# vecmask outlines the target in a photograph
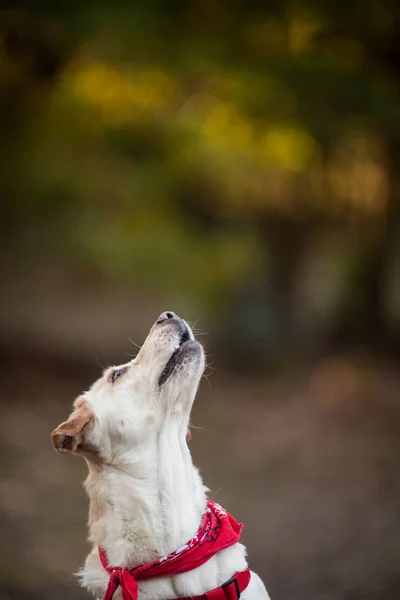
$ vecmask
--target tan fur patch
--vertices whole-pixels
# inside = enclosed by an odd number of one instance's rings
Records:
[[[68,420],[60,424],[51,434],[53,444],[56,450],[63,452],[76,452],[78,447],[83,441],[83,434],[84,430],[94,416],[93,410],[85,400],[79,399],[73,412],[70,416]]]
[[[104,510],[103,509],[102,504],[97,500],[98,499],[94,496],[90,498],[89,518],[88,522],[90,526],[96,523],[100,520],[103,515]]]

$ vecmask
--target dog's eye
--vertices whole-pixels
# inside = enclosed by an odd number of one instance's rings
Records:
[[[117,378],[124,374],[125,370],[126,369],[117,369],[112,372],[111,379],[112,383],[114,383]]]

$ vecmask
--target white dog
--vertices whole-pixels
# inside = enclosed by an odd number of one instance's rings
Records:
[[[268,600],[268,595],[260,578],[248,570],[245,547],[238,542],[241,526],[220,507],[208,501],[199,473],[193,465],[187,441],[190,412],[205,363],[203,350],[185,321],[171,312],[165,312],[156,321],[136,358],[124,365],[108,369],[92,387],[75,401],[73,414],[52,433],[53,444],[58,451],[80,454],[85,458],[90,472],[84,484],[90,500],[89,525],[92,549],[80,574],[82,584],[99,598],[131,600],[166,600],[180,598],[219,600]]]

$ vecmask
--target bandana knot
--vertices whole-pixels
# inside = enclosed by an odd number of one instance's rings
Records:
[[[115,592],[120,585],[121,587],[123,600],[137,600],[138,596],[138,585],[132,573],[124,568],[119,568],[106,569],[110,576],[109,582],[104,600],[111,600],[113,597]],[[105,566],[102,559],[103,566]],[[99,555],[102,558],[102,554]]]

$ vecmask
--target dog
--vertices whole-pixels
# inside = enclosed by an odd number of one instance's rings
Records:
[[[89,540],[93,546],[79,575],[82,584],[99,599],[166,600],[181,598],[268,600],[269,596],[259,576],[248,570],[245,547],[238,541],[241,527],[223,508],[207,500],[207,493],[198,471],[193,465],[188,445],[188,433],[190,412],[205,365],[204,350],[185,321],[172,312],[163,312],[155,322],[136,358],[125,364],[107,369],[91,388],[76,399],[71,416],[52,432],[52,441],[56,450],[83,456],[87,464],[89,473],[84,485],[90,500],[89,521]]]

